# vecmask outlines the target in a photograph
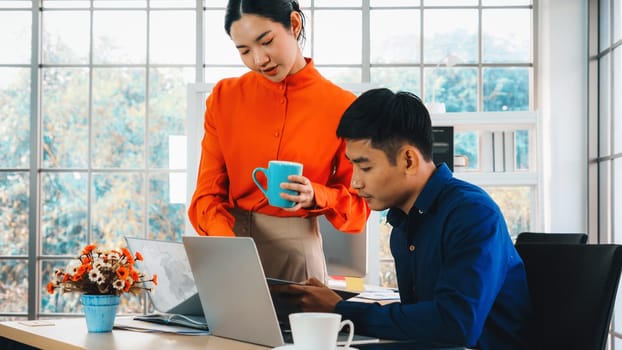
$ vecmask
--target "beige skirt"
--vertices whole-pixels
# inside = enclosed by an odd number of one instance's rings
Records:
[[[322,237],[320,233],[317,217],[302,218],[298,217],[277,217],[235,209],[230,212],[235,218],[235,224],[233,230],[237,236],[252,237],[255,241],[265,274],[269,277],[295,281],[303,281],[313,276],[326,284],[328,277],[322,243]]]

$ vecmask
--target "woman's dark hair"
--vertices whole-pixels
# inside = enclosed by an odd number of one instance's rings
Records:
[[[241,18],[242,14],[252,14],[267,18],[273,21],[282,24],[288,31],[291,27],[291,21],[290,16],[293,11],[300,13],[302,23],[300,32],[297,39],[301,45],[305,40],[305,18],[297,0],[229,0],[227,5],[224,24],[226,33],[230,36],[230,30],[233,23]]]
[[[391,163],[395,165],[397,153],[405,142],[418,148],[426,161],[432,160],[432,152],[433,138],[431,122],[429,113],[419,97],[409,92],[402,91],[395,93],[386,88],[370,89],[361,95],[347,108],[343,115],[337,129],[337,137],[354,140],[370,139],[373,147],[384,151]]]

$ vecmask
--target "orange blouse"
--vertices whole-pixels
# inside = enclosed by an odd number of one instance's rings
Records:
[[[307,59],[307,64],[301,71],[289,76],[280,83],[274,83],[254,72],[248,72],[240,77],[224,79],[217,83],[207,99],[204,123],[204,135],[196,188],[188,212],[189,218],[197,233],[204,235],[233,236],[234,217],[227,211],[233,207],[279,217],[296,216],[304,217],[324,214],[336,229],[346,232],[359,232],[364,228],[369,212],[366,202],[360,198],[350,186],[352,166],[345,156],[345,143],[336,137],[336,129],[342,114],[355,98],[354,94],[337,86],[320,75],[311,59]],[[251,174],[255,167],[267,167],[269,160],[285,160],[303,163],[303,175],[310,179],[315,193],[316,209],[291,212],[269,205],[264,195],[253,182]]]

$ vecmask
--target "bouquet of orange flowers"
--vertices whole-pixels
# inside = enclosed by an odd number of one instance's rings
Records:
[[[136,295],[145,290],[151,290],[146,284],[150,282],[157,286],[157,274],[149,278],[134,267],[135,261],[143,261],[142,255],[137,251],[134,257],[126,247],[119,250],[100,250],[94,243],[85,247],[77,259],[69,264],[66,271],[61,268],[55,270],[53,280],[47,284],[47,291],[52,295],[57,288],[63,292],[80,292],[85,294],[118,295],[128,292]]]

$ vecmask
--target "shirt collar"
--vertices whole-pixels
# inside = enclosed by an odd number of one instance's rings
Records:
[[[264,85],[272,89],[280,89],[283,85],[289,90],[301,89],[318,80],[318,78],[323,79],[323,78],[315,66],[313,59],[305,57],[306,65],[299,71],[293,74],[286,76],[282,82],[275,83],[255,72],[252,72],[261,78],[258,80]]]
[[[413,206],[410,210],[409,215],[414,214],[425,214],[432,206],[445,186],[453,177],[452,173],[445,163],[438,165],[436,170],[427,182],[418,196]],[[387,215],[387,221],[394,227],[398,225],[406,218],[406,214],[397,208],[391,208]]]

